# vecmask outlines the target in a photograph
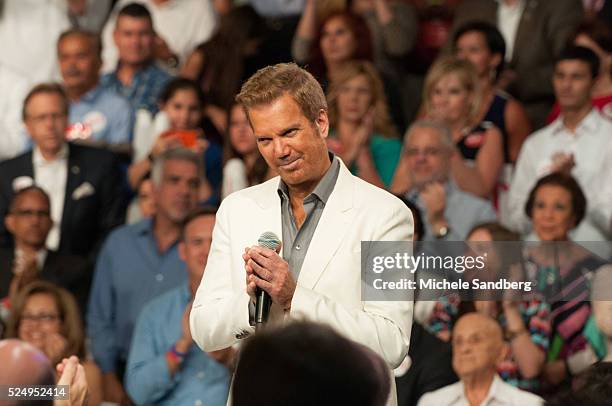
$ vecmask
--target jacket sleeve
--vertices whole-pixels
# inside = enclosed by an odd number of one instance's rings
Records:
[[[230,206],[233,200],[231,196],[223,200],[217,213],[211,248],[204,274],[195,296],[190,316],[190,326],[193,338],[200,348],[207,352],[218,350],[228,347],[235,343],[239,337],[255,330],[250,326],[248,307],[250,299],[246,291],[246,275],[237,281],[232,279],[231,265],[233,261],[230,250],[229,220]]]

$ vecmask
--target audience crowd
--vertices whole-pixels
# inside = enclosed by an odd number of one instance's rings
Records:
[[[399,405],[609,404],[612,391],[612,252],[612,32],[611,0],[241,0],[2,0],[0,8],[0,184],[0,383],[65,383],[75,390],[73,405],[225,405],[230,395],[236,405],[337,404],[384,405],[390,388],[397,391]],[[408,357],[391,378],[379,356],[323,326],[301,322],[257,335],[244,344],[205,353],[194,344],[189,327],[190,306],[207,264],[217,207],[229,194],[277,176],[260,154],[246,111],[234,99],[245,80],[263,66],[289,61],[305,67],[319,81],[327,97],[330,131],[326,146],[357,176],[402,198],[415,218],[415,242],[511,243],[511,255],[488,248],[487,272],[495,276],[505,270],[541,281],[539,294],[529,298],[467,298],[452,292],[438,300],[417,302]]]

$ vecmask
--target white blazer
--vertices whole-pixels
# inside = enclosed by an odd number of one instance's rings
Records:
[[[342,162],[336,184],[325,207],[310,244],[299,275],[289,314],[284,316],[273,304],[270,319],[304,319],[328,324],[346,337],[369,347],[385,359],[391,369],[402,363],[408,349],[413,313],[412,302],[385,302],[361,301],[361,241],[412,241],[413,221],[410,210],[398,199],[389,193],[352,175]],[[196,294],[190,316],[190,326],[194,341],[205,351],[213,351],[230,346],[254,330],[249,324],[248,304],[250,299],[246,291],[246,273],[242,256],[245,248],[255,245],[262,232],[271,231],[281,237],[282,232],[280,199],[277,192],[279,178],[275,177],[264,183],[235,192],[223,200],[218,212],[211,248],[203,278]]]

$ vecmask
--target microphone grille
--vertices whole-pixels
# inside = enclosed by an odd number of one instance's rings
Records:
[[[264,247],[268,248],[275,251],[280,247],[281,241],[278,236],[274,233],[269,231],[261,234],[261,235],[258,239],[258,245]]]

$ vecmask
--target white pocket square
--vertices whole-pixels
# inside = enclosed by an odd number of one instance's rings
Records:
[[[84,182],[73,191],[72,195],[72,199],[74,200],[78,200],[91,195],[95,193],[95,190],[93,186],[88,182]]]

